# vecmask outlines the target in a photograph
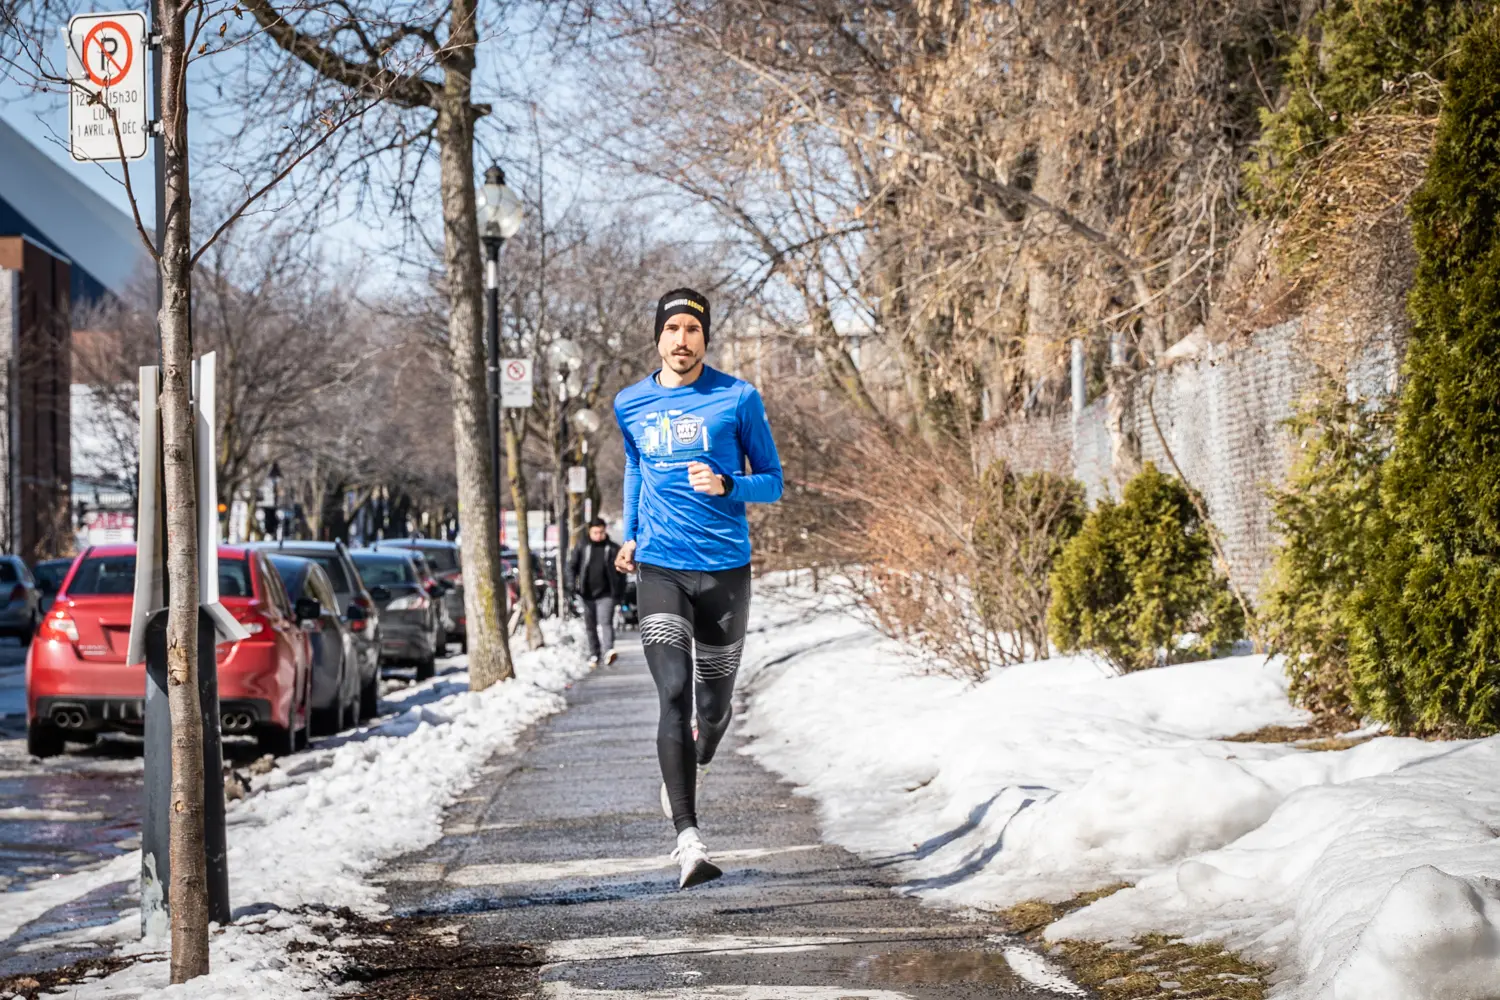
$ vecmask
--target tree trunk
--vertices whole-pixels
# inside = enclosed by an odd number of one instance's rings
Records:
[[[497,498],[493,492],[487,412],[486,362],[481,320],[481,262],[473,163],[475,113],[470,100],[477,34],[475,0],[456,0],[451,9],[450,55],[445,58],[444,92],[437,119],[446,272],[450,297],[449,340],[456,463],[471,688],[478,691],[514,676],[505,625],[508,618],[496,518]]]
[[[172,727],[170,850],[171,982],[181,983],[209,972],[207,873],[204,839],[203,732],[197,676],[197,632],[199,605],[197,514],[191,403],[191,211],[188,167],[188,113],[185,82],[187,54],[185,11],[176,0],[160,0],[162,77],[166,222],[159,262],[162,298],[158,320],[161,335],[163,376],[160,406],[163,432],[169,602],[167,633],[168,700]]]
[[[517,562],[518,588],[529,650],[544,646],[544,638],[539,626],[529,538],[528,494],[524,466],[520,459],[521,441],[515,418],[506,417],[504,425],[507,471],[517,523]]]

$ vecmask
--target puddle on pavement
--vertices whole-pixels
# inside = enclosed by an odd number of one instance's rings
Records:
[[[0,889],[18,888],[28,882],[120,855],[139,830],[139,811],[142,794],[139,774],[97,773],[82,769],[6,769],[0,772],[0,802],[17,811],[8,816],[0,812]]]
[[[484,891],[484,887],[445,893],[425,898],[422,906],[407,908],[396,907],[395,914],[401,917],[423,917],[478,914],[542,906],[566,906],[605,902],[614,902],[677,892],[675,882],[669,879],[655,880],[621,883],[534,894],[497,895]]]
[[[88,929],[107,926],[121,919],[121,911],[135,904],[135,882],[122,881],[104,886],[46,912],[35,920],[21,927],[14,935],[0,943],[0,977],[16,974],[60,967],[83,959],[102,957],[112,953],[114,942],[106,941],[95,944],[78,941],[73,935]],[[58,948],[46,948],[42,939],[66,932],[71,936]]]
[[[1001,952],[978,949],[955,949],[951,950],[894,950],[861,957],[853,961],[851,971],[866,971],[871,985],[912,986],[960,984],[1012,988],[1018,987],[1021,983]]]

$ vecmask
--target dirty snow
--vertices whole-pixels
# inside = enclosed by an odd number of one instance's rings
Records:
[[[1136,884],[1054,924],[1048,936],[1121,939],[1156,930],[1225,943],[1244,956],[1276,968],[1273,997],[1296,1000],[1500,1000],[1500,741],[1430,742],[1385,737],[1338,752],[1311,752],[1292,745],[1224,742],[1222,737],[1306,721],[1287,701],[1281,664],[1251,655],[1117,676],[1085,657],[1061,657],[1006,669],[980,685],[923,673],[926,663],[872,629],[844,598],[774,581],[759,587],[742,683],[748,696],[749,753],[817,800],[825,836],[855,851],[895,862],[908,890],[938,904],[998,909],[1028,898],[1065,899],[1081,891],[1121,882]]]
[[[300,998],[325,987],[336,955],[330,943],[343,923],[332,910],[343,906],[363,916],[377,916],[385,910],[381,891],[365,877],[391,857],[423,847],[441,837],[442,810],[477,779],[488,757],[508,749],[529,725],[566,707],[562,690],[586,672],[578,635],[547,622],[549,644],[540,651],[516,653],[517,680],[470,693],[462,657],[440,662],[452,667],[434,680],[385,696],[385,715],[363,729],[318,743],[313,750],[277,761],[276,770],[254,780],[254,795],[228,805],[229,871],[236,922],[212,935],[212,975],[169,989],[163,941],[138,941],[139,913],[124,913],[118,923],[91,931],[91,940],[118,943],[120,952],[143,959],[113,975],[66,988],[70,999],[125,998],[158,993],[171,998]],[[6,895],[8,926],[13,902],[49,908],[107,882],[139,872],[138,851],[104,865]]]

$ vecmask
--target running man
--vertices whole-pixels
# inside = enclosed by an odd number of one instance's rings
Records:
[[[710,334],[709,300],[697,292],[683,287],[664,294],[657,307],[654,336],[663,367],[617,395],[614,409],[625,447],[624,541],[616,561],[622,573],[638,569],[637,595],[641,641],[661,701],[657,748],[663,778],[662,805],[678,832],[673,857],[680,863],[680,889],[720,877],[699,832],[696,811],[696,767],[709,764],[730,723],[732,695],[748,621],[751,586],[751,552],[745,504],[777,502],[783,492],[782,470],[760,395],[752,385],[703,364]]]

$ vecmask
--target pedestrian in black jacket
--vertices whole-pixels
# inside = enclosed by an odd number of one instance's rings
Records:
[[[615,605],[624,597],[625,577],[616,569],[615,562],[620,547],[608,537],[606,525],[602,519],[596,517],[589,523],[587,540],[580,542],[569,557],[569,574],[573,592],[581,599],[589,639],[591,667],[597,664],[602,654],[607,656],[607,663],[614,663],[618,656],[614,646],[613,615]]]

